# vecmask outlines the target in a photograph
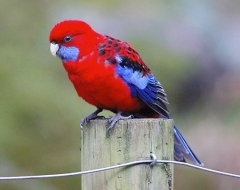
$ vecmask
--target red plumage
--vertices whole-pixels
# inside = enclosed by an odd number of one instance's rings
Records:
[[[50,32],[49,40],[51,44],[50,49],[53,55],[59,57],[62,61],[64,67],[79,96],[89,103],[97,107],[97,110],[82,120],[81,126],[93,119],[99,116],[98,115],[104,108],[118,114],[108,120],[110,124],[108,132],[113,128],[116,122],[120,119],[129,119],[131,114],[136,117],[145,117],[156,118],[161,117],[170,118],[168,110],[165,103],[168,103],[165,92],[161,84],[156,79],[142,60],[138,53],[127,43],[96,32],[85,22],[76,20],[70,20],[57,23]],[[203,165],[201,161],[196,157],[179,131],[174,125],[174,156],[175,160],[182,161],[189,158],[194,164]]]
[[[99,34],[94,31],[84,22],[75,21],[69,22],[64,21],[59,24],[55,25],[50,34],[49,40],[50,42],[54,41],[59,44],[67,47],[74,46],[80,49],[80,53],[76,61],[68,61],[62,64],[67,72],[69,78],[73,84],[79,96],[89,103],[99,108],[107,109],[116,113],[120,111],[131,113],[139,113],[145,116],[154,118],[159,117],[159,114],[148,108],[145,103],[143,103],[141,99],[132,97],[130,89],[122,79],[121,77],[117,76],[115,70],[116,64],[112,64],[110,60],[114,60],[116,53],[123,55],[128,55],[133,60],[138,62],[143,69],[144,74],[151,71],[143,62],[139,55],[128,43]],[[63,42],[63,38],[69,35],[74,36],[74,38],[68,43]],[[104,54],[99,56],[99,51],[104,51]]]
[[[115,76],[114,69],[112,66],[107,66],[107,67],[103,64],[97,62],[95,57],[91,57],[91,59],[87,59],[80,62],[68,62],[67,64],[63,64],[68,73],[69,78],[72,82],[79,96],[89,103],[97,107],[110,110],[116,113],[118,110],[135,112],[134,111],[139,110],[139,108],[143,106],[142,102],[137,98],[132,98],[131,93],[128,87],[122,80],[120,77]]]

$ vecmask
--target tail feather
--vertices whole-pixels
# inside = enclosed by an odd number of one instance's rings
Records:
[[[204,165],[197,157],[191,149],[184,138],[181,134],[177,127],[174,124],[174,159],[177,161],[185,162],[186,160],[186,159],[195,164],[202,166]]]
[[[174,159],[177,161],[184,162],[189,161],[194,164],[202,166],[204,165],[198,158],[191,149],[190,147],[176,126],[175,124],[174,127]],[[160,118],[160,113],[157,113],[149,107],[146,107],[138,113],[134,113],[134,117],[139,118]],[[167,118],[170,119],[170,117],[171,116],[167,115]],[[158,115],[153,115],[154,113]]]

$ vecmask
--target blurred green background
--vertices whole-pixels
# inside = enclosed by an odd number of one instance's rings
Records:
[[[80,134],[79,123],[80,119],[96,109],[79,98],[68,78],[59,60],[50,55],[48,38],[49,32],[56,22],[66,19],[80,19],[86,21],[97,31],[131,43],[140,54],[145,62],[161,82],[167,92],[170,103],[169,108],[176,123],[195,152],[207,167],[239,174],[240,168],[239,134],[240,112],[240,77],[239,73],[240,47],[240,2],[224,0],[195,1],[189,0],[170,1],[156,0],[147,1],[143,0],[135,1],[128,0],[116,1],[82,1],[44,0],[40,1],[24,0],[0,0],[0,58],[0,176],[33,175],[80,171]],[[202,172],[187,168],[175,166],[174,183],[175,189],[181,190],[190,189],[198,190],[216,189],[220,190],[233,189],[240,189],[240,181],[235,179]],[[0,189],[9,190],[51,190],[80,189],[80,176],[73,177],[39,180],[17,181],[0,181]]]

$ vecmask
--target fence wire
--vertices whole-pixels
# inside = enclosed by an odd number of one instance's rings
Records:
[[[22,180],[39,179],[52,178],[67,177],[81,175],[93,173],[106,171],[108,170],[115,169],[123,167],[127,167],[142,164],[150,164],[150,167],[155,167],[153,166],[157,163],[168,164],[174,164],[178,165],[185,166],[199,170],[206,172],[235,178],[240,178],[240,175],[224,172],[207,168],[204,167],[191,164],[182,162],[165,160],[157,160],[155,155],[153,154],[151,154],[151,158],[154,160],[145,160],[135,161],[131,162],[103,168],[90,170],[86,171],[74,172],[68,173],[54,174],[42,175],[22,176],[2,177],[0,177],[0,181],[7,180]]]

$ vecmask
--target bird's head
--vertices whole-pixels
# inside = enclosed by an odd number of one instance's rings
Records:
[[[50,45],[50,50],[53,56],[58,56],[64,63],[68,61],[75,61],[84,56],[90,53],[91,53],[92,49],[98,38],[98,34],[86,23],[82,21],[78,20],[66,20],[56,24],[52,29],[50,33],[49,40],[51,44]]]

